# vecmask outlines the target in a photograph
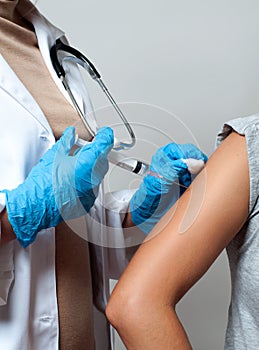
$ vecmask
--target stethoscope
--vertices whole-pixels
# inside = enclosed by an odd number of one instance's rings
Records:
[[[100,74],[90,60],[78,50],[70,46],[63,43],[61,39],[57,39],[55,43],[50,50],[50,55],[53,67],[57,75],[60,79],[72,102],[82,122],[86,129],[93,138],[97,134],[91,124],[91,119],[87,118],[87,114],[82,111],[68,83],[65,70],[62,65],[61,59],[59,59],[58,53],[61,51],[67,54],[63,59],[65,61],[69,61],[78,64],[86,70],[92,78],[92,79],[96,81],[108,99],[125,126],[130,137],[130,142],[115,141],[113,149],[110,153],[108,158],[110,162],[127,170],[140,175],[146,174],[149,169],[149,164],[131,157],[125,155],[118,151],[130,149],[136,144],[136,137],[133,130],[128,121],[105,85]],[[88,142],[81,139],[77,139],[77,145],[82,146]]]
[[[66,61],[70,61],[83,67],[98,84],[107,97],[113,107],[122,121],[130,136],[131,142],[124,142],[116,140],[115,141],[113,149],[109,153],[108,158],[110,162],[126,170],[142,176],[147,174],[149,171],[150,165],[147,163],[137,159],[128,156],[118,151],[130,149],[136,144],[136,138],[133,130],[123,113],[117,104],[102,80],[100,74],[90,60],[86,58],[83,54],[76,49],[63,43],[61,39],[57,39],[55,43],[50,50],[50,56],[55,72],[62,82],[76,110],[86,129],[93,138],[97,134],[91,124],[91,119],[87,117],[87,113],[83,113],[76,100],[67,80],[65,70],[58,56],[59,51],[63,52],[67,55],[61,60]],[[203,168],[204,163],[195,159],[181,159],[186,163],[191,174],[196,174]],[[89,142],[78,138],[76,144],[80,147],[84,146],[84,145]],[[158,174],[152,173],[153,176],[162,177]]]

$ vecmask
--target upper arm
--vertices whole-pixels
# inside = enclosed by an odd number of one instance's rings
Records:
[[[245,137],[233,132],[219,147],[209,160],[205,168],[196,178],[190,187],[150,234],[135,255],[118,284],[115,293],[125,292],[136,295],[141,294],[151,298],[155,301],[175,304],[207,270],[221,252],[233,238],[246,221],[249,208],[249,172]]]

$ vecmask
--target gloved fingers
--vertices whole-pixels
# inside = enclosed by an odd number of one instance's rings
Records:
[[[41,159],[40,162],[41,162],[46,166],[48,166],[52,164],[55,158],[57,162],[61,158],[56,158],[58,154],[59,155],[68,155],[70,152],[75,142],[75,128],[71,126],[66,129],[65,130],[62,135],[60,139],[49,149]]]
[[[192,181],[191,175],[189,171],[186,171],[179,179],[179,184],[184,186],[183,188],[182,186],[180,190],[182,195],[183,191],[184,192],[187,187],[189,187]]]
[[[170,167],[176,171],[178,176],[179,177],[180,177],[188,171],[188,166],[185,161],[184,163],[182,160],[183,159],[178,159],[171,162]]]
[[[170,143],[163,147],[159,148],[155,154],[152,159],[150,170],[157,173],[163,177],[172,181],[175,181],[177,177],[181,177],[185,173],[187,169],[192,174],[197,174],[203,167],[208,158],[204,153],[195,146],[191,144],[184,144],[182,145],[174,143]]]
[[[192,158],[194,159],[203,160],[205,164],[207,162],[208,158],[199,148],[192,144],[183,144],[179,146],[184,155],[184,159]]]
[[[114,140],[113,130],[111,128],[107,127],[103,127],[98,130],[96,135],[93,141],[82,148],[80,152],[82,152],[82,153],[91,151],[96,159],[101,155],[105,157],[106,157],[113,146]]]
[[[75,164],[77,182],[79,187],[81,186],[84,187],[84,182],[89,182],[92,188],[97,187],[100,183],[108,170],[108,161],[107,156],[109,152],[113,145],[113,132],[111,128],[101,128],[97,133],[95,139],[90,143],[81,148],[75,155],[76,165]]]
[[[113,130],[109,127],[103,127],[98,130],[96,135],[92,143],[92,144],[94,148],[97,153],[97,157],[98,156],[101,154],[105,154],[103,155],[107,156],[109,152],[112,148],[114,143],[114,137]]]
[[[183,157],[176,159],[172,159],[174,158],[170,155],[173,155],[173,153],[169,155],[169,154],[164,151],[164,148],[160,148],[155,154],[152,158],[150,169],[151,171],[156,173],[166,180],[172,181],[173,182],[177,180],[183,173],[187,171],[187,164],[180,159]],[[173,149],[175,149],[174,146]]]
[[[185,150],[183,150],[182,145],[175,143],[170,143],[165,146],[160,148],[160,150],[172,160],[178,160],[176,159],[186,158],[185,155]]]
[[[173,160],[182,158],[183,159],[191,158],[196,159],[203,160],[205,163],[208,159],[208,157],[196,146],[192,144],[181,144],[171,143],[159,149],[161,149],[166,154]]]
[[[205,161],[201,159],[188,158],[186,159],[182,159],[182,161],[186,163],[188,168],[188,170],[192,175],[196,175],[204,168],[205,162]]]
[[[73,126],[69,126],[71,127],[66,128],[63,133],[60,139],[57,141],[56,146],[58,152],[68,155],[70,152],[75,143],[75,129]]]
[[[74,145],[75,141],[75,128],[71,126],[71,127],[66,128],[61,137],[44,155],[40,160],[40,163],[44,165],[44,167],[52,166],[54,162],[59,163],[64,155],[68,155]]]

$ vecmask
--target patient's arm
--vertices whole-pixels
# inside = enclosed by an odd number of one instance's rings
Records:
[[[135,255],[116,287],[107,308],[107,316],[118,331],[128,350],[147,350],[151,349],[174,350],[192,349],[187,336],[175,312],[175,305],[183,296],[202,276],[243,225],[247,219],[249,204],[249,172],[245,138],[233,132],[219,147],[209,160],[205,168],[198,176],[189,188],[166,216],[174,214],[168,224],[163,227],[164,217],[147,238]],[[159,234],[158,226],[163,229]]]

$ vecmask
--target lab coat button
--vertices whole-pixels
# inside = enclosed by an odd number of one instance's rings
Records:
[[[48,139],[46,135],[40,135],[40,138],[44,141],[48,141]]]
[[[44,323],[51,324],[53,320],[53,318],[54,317],[45,315],[41,317],[40,316],[40,321]]]

